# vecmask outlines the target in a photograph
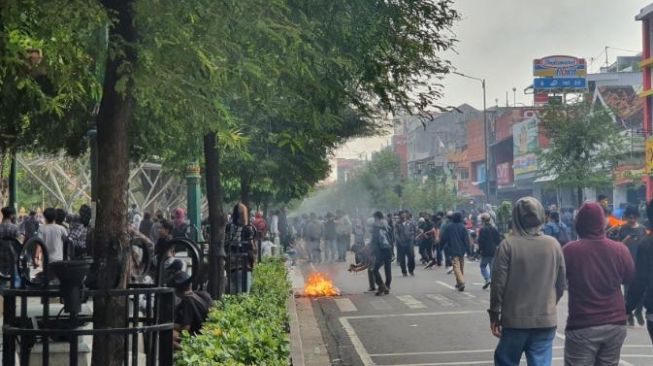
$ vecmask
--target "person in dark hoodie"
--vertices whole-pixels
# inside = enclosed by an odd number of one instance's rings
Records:
[[[620,352],[627,333],[626,327],[627,313],[621,290],[621,285],[627,285],[633,280],[635,272],[634,262],[627,247],[621,243],[608,239],[605,233],[606,219],[603,208],[597,202],[588,202],[583,205],[577,215],[575,227],[580,239],[569,243],[563,247],[567,273],[569,299],[564,356],[566,366],[589,365],[619,365]]]
[[[445,226],[442,232],[440,239],[443,247],[447,255],[451,256],[454,274],[456,279],[456,289],[462,292],[465,288],[464,271],[464,258],[465,254],[470,254],[470,240],[468,231],[463,224],[463,215],[459,212],[455,212],[452,217],[451,223]]]
[[[636,273],[634,281],[632,282],[626,295],[627,299],[626,304],[626,314],[630,314],[638,307],[642,300],[647,311],[646,318],[647,328],[652,341],[653,341],[653,233],[649,230],[647,234],[639,243],[636,260]],[[647,205],[646,209],[649,225],[653,225],[653,199]]]

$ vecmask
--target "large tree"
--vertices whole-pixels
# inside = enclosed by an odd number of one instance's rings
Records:
[[[448,63],[437,56],[452,45],[449,28],[458,16],[449,0],[332,0],[224,0],[171,1],[151,0],[76,0],[14,1],[0,1],[2,31],[20,29],[26,42],[14,42],[10,31],[0,35],[2,54],[2,86],[3,99],[22,85],[30,86],[29,95],[38,98],[37,108],[28,105],[15,115],[31,122],[21,135],[54,149],[65,147],[74,152],[84,150],[82,137],[100,93],[93,72],[103,65],[101,102],[97,116],[99,181],[95,251],[99,288],[108,289],[127,285],[126,188],[130,158],[156,157],[172,160],[197,159],[204,155],[212,232],[210,248],[212,269],[221,266],[223,240],[220,150],[255,114],[275,123],[274,144],[291,162],[295,178],[307,167],[318,165],[315,176],[323,175],[324,157],[348,132],[346,110],[353,110],[358,118],[372,118],[396,108],[412,111],[424,109],[439,96],[439,89],[428,79],[448,72]],[[95,298],[95,327],[124,327],[124,302],[104,297]],[[99,365],[120,365],[123,345],[119,337],[95,337],[93,363]],[[108,25],[108,53],[98,52],[97,31]],[[210,278],[210,291],[219,295],[223,272],[219,267]],[[26,58],[24,52],[42,46],[43,60]],[[292,197],[306,191],[307,183],[280,196]],[[12,116],[1,121],[3,130],[17,119]],[[4,75],[21,75],[10,85]],[[50,122],[52,126],[33,124],[39,119]],[[284,148],[286,135],[294,148]]]
[[[540,123],[546,136],[551,140],[548,147],[540,151],[540,170],[555,176],[554,184],[559,187],[571,188],[576,190],[578,203],[582,203],[583,197],[582,188],[610,185],[612,181],[612,171],[618,161],[619,156],[624,153],[624,141],[619,128],[615,123],[609,110],[599,105],[592,105],[588,100],[569,104],[550,104],[542,114]]]

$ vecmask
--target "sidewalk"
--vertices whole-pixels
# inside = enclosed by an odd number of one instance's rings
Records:
[[[322,337],[321,332],[313,312],[313,307],[310,298],[298,297],[293,297],[288,300],[288,306],[290,317],[290,328],[291,356],[293,366],[327,366],[331,364],[325,343]],[[289,267],[289,275],[292,282],[293,294],[301,294],[304,287],[304,281],[303,276],[299,267]]]

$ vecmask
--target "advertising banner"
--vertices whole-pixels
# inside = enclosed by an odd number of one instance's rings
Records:
[[[533,117],[513,125],[513,155],[518,156],[526,154],[531,152],[535,152],[538,148],[538,124],[536,118]]]
[[[587,74],[587,65],[585,59],[573,57],[573,56],[554,55],[533,60],[533,75],[537,77],[556,78],[585,78]]]
[[[512,167],[510,162],[501,163],[496,165],[497,181],[498,188],[510,186],[513,184],[513,176]]]
[[[485,172],[485,165],[484,163],[482,164],[478,164],[476,167],[476,171],[477,183],[483,183],[486,181]]]
[[[645,173],[651,175],[653,172],[653,137],[650,137],[646,140],[645,145],[645,162],[644,169]]]
[[[539,148],[538,129],[538,123],[537,118],[533,117],[513,125],[513,171],[515,179],[522,175],[536,172],[538,168],[537,157],[536,152]]]

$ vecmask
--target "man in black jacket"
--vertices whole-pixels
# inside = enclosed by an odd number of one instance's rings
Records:
[[[470,242],[469,233],[463,223],[462,214],[459,212],[454,213],[450,224],[447,224],[443,229],[440,240],[445,252],[452,257],[453,271],[456,278],[456,288],[461,292],[465,290],[464,269],[464,255],[470,253]]]
[[[396,227],[397,256],[403,276],[407,276],[408,272],[412,276],[414,276],[415,262],[414,244],[417,232],[415,224],[410,220],[406,211],[402,211],[400,218],[400,221]]]
[[[627,292],[626,313],[630,314],[636,309],[643,299],[644,305],[647,311],[647,328],[652,341],[653,339],[653,234],[649,232],[639,243],[636,259],[636,276],[634,281]],[[653,199],[647,204],[646,211],[649,223],[653,223]]]
[[[483,289],[487,289],[491,283],[491,273],[490,269],[493,264],[496,250],[501,242],[501,236],[497,229],[491,224],[491,217],[487,212],[480,215],[483,227],[479,231],[478,237],[479,249],[479,253],[481,257],[480,266],[481,273],[485,281]]]

